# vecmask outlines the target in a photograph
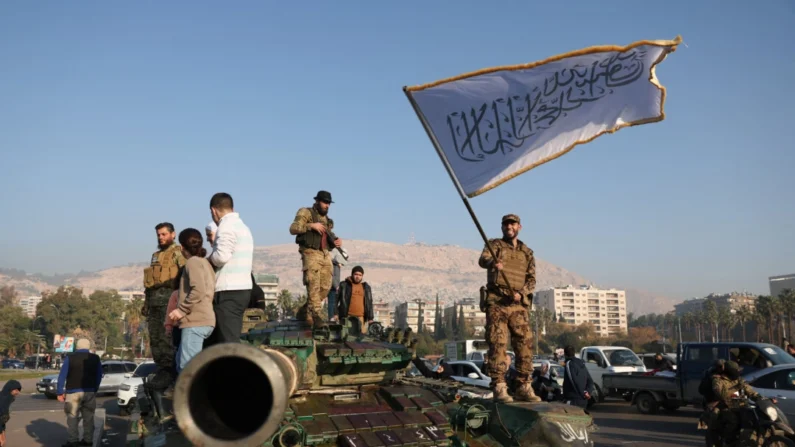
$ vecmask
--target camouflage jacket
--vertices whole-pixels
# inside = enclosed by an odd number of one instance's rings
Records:
[[[741,378],[736,380],[732,380],[722,375],[712,378],[712,389],[719,406],[732,408],[737,406],[736,402],[732,398],[744,395],[756,400],[760,395],[749,385]]]
[[[296,241],[299,245],[299,252],[310,251],[314,250],[305,246],[307,241],[311,243],[309,245],[320,245],[319,239],[325,237],[325,234],[312,234],[313,230],[310,229],[310,225],[315,221],[311,207],[305,207],[298,210],[294,219],[289,229],[290,234],[296,236]],[[317,215],[318,222],[328,229],[333,231],[333,220],[326,216]],[[326,251],[333,249],[333,246],[327,246]],[[317,239],[311,241],[308,239]]]
[[[502,239],[492,239],[488,241],[497,257],[503,264],[503,270],[508,278],[511,287],[525,298],[531,298],[536,285],[535,258],[532,250],[518,239],[516,247]],[[493,267],[494,263],[488,247],[484,247],[479,260],[479,267],[488,269],[487,282],[487,288],[493,292],[499,291],[505,294],[510,292],[501,274]]]

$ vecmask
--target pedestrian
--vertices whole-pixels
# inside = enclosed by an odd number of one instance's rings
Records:
[[[207,345],[239,341],[242,329],[244,312],[250,301],[252,286],[251,274],[252,270],[254,244],[251,232],[234,209],[234,203],[230,194],[218,193],[211,198],[210,209],[213,220],[217,225],[212,251],[208,259],[216,271],[215,292],[213,303],[213,309],[216,319],[215,328],[211,336],[207,341]]]
[[[373,322],[374,318],[372,291],[370,286],[367,282],[363,281],[364,271],[362,267],[358,265],[353,268],[350,276],[340,283],[337,302],[339,319],[342,323],[348,317],[354,317],[359,320],[362,334],[366,331],[366,327]]]
[[[171,312],[177,308],[179,297],[179,292],[182,276],[184,271],[184,267],[180,269],[176,279],[175,280],[175,286],[169,301],[166,313],[166,317],[164,323],[167,337],[171,337],[172,346],[175,354],[175,366],[174,375],[176,376],[178,370],[177,366],[179,363],[178,350],[181,340],[181,332],[179,327],[179,323],[172,320],[170,316]]]
[[[210,247],[212,247],[218,227],[214,221],[212,221],[206,225],[205,230],[207,241],[209,243]]]
[[[4,447],[6,444],[6,425],[10,418],[11,412],[11,405],[20,393],[22,388],[20,382],[14,379],[7,381],[0,393],[0,447]]]
[[[535,395],[530,378],[533,371],[532,360],[532,337],[529,322],[529,312],[536,283],[535,270],[535,262],[533,251],[517,238],[521,228],[520,218],[514,214],[509,214],[502,217],[501,226],[503,237],[499,239],[492,239],[487,242],[495,253],[496,259],[492,257],[488,246],[484,248],[479,260],[479,266],[488,270],[486,286],[481,289],[481,310],[486,313],[486,332],[485,337],[489,347],[487,358],[494,402],[512,402],[505,377],[510,364],[506,351],[509,333],[512,347],[516,357],[515,362],[517,374],[514,380],[516,386],[515,397],[520,400],[538,403],[541,399]]]
[[[99,388],[103,375],[103,369],[99,356],[90,352],[91,344],[88,339],[82,338],[77,341],[75,352],[68,354],[65,359],[58,377],[57,388],[58,401],[64,403],[64,409],[67,420],[67,443],[62,447],[87,446],[93,445],[94,421],[94,414],[96,407],[96,393]],[[83,421],[83,439],[79,440],[79,420],[81,416]]]
[[[152,357],[158,367],[158,372],[161,372],[159,381],[167,388],[166,382],[170,382],[169,375],[173,380],[173,373],[175,369],[174,350],[170,339],[166,335],[164,324],[169,298],[175,286],[175,280],[180,268],[184,266],[185,260],[181,252],[181,248],[175,242],[175,230],[172,223],[162,222],[155,227],[158,240],[158,251],[152,255],[149,268],[144,269],[145,300],[142,313],[147,319],[147,327],[149,332]]]
[[[330,192],[320,190],[314,198],[315,202],[311,208],[303,207],[299,209],[289,229],[291,235],[296,236],[295,241],[298,246],[302,261],[303,282],[307,290],[307,301],[298,312],[297,318],[315,327],[319,327],[325,324],[321,315],[321,303],[326,299],[331,288],[333,272],[330,251],[342,246],[342,240],[338,238],[333,241],[333,246],[329,242],[329,234],[334,228],[333,220],[328,216],[329,204],[334,203]]]
[[[181,335],[178,351],[178,357],[177,372],[179,373],[202,349],[204,341],[211,335],[215,326],[216,318],[213,309],[213,299],[215,284],[215,272],[206,257],[206,250],[202,247],[203,241],[200,231],[189,227],[180,233],[179,239],[186,262],[179,288],[179,297],[176,309],[170,312],[169,316],[174,323],[178,324]]]
[[[565,402],[570,405],[586,408],[588,403],[594,390],[594,385],[586,366],[584,362],[575,356],[575,350],[573,346],[569,345],[564,348],[565,370],[563,388],[563,397]]]

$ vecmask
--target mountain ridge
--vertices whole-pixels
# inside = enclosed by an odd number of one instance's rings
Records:
[[[476,264],[481,251],[448,244],[434,245],[419,243],[397,244],[377,241],[345,240],[345,248],[351,257],[343,269],[343,279],[354,265],[362,265],[365,271],[365,279],[373,287],[375,298],[393,302],[410,301],[417,298],[433,299],[438,292],[441,301],[446,303],[463,298],[476,297],[480,286],[485,282],[485,271]],[[106,268],[98,271],[53,275],[30,274],[14,269],[0,269],[0,285],[13,285],[22,293],[38,293],[54,289],[61,285],[69,285],[83,288],[87,294],[94,290],[114,289],[119,290],[142,290],[142,270],[146,263],[142,262]],[[610,285],[598,285],[573,272],[536,258],[537,290],[554,286],[589,285],[605,288],[615,287],[626,291],[628,310],[637,313],[666,312],[672,309],[673,299],[641,290]],[[302,283],[300,256],[294,243],[255,247],[253,268],[256,273],[267,273],[279,276],[279,288],[289,290],[294,293],[305,293]]]

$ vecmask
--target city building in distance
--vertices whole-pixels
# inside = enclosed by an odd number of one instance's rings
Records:
[[[485,333],[486,314],[480,311],[479,301],[474,298],[465,298],[447,307],[443,310],[443,324],[449,328],[453,329],[453,321],[458,319],[461,314],[462,309],[467,327],[474,330],[475,335],[480,335]]]
[[[689,313],[694,314],[702,310],[704,303],[708,301],[714,301],[718,309],[726,307],[733,312],[746,305],[751,311],[755,309],[757,296],[746,292],[733,292],[724,294],[711,294],[702,298],[694,298],[686,300],[679,304],[674,305],[675,313],[678,317]]]
[[[795,272],[794,274],[775,276],[769,277],[770,296],[777,297],[783,290],[788,289],[795,290]]]
[[[617,335],[627,332],[627,316],[625,291],[613,289],[599,289],[593,286],[581,286],[577,287],[569,285],[565,287],[556,287],[538,291],[534,298],[534,306],[536,310],[545,308],[552,312],[558,319],[562,316],[566,323],[577,325],[587,322],[593,324],[597,333],[602,336]]]
[[[145,294],[143,291],[129,290],[122,290],[117,292],[123,301],[128,303],[138,299],[145,300]]]
[[[265,306],[272,304],[276,307],[279,291],[278,289],[279,285],[279,278],[277,275],[269,274],[255,274],[255,283],[263,290],[264,296]]]
[[[422,331],[427,333],[435,331],[435,301],[418,299],[412,302],[405,302],[398,304],[395,308],[395,327],[403,329],[410,327],[414,333],[418,333],[420,324],[422,324]]]
[[[38,304],[42,301],[42,296],[28,296],[26,297],[18,298],[17,305],[23,309],[29,318],[33,318],[36,316]]]

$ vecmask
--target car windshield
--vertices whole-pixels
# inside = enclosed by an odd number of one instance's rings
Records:
[[[604,354],[607,358],[612,366],[643,366],[642,362],[635,353],[627,349],[619,349],[617,350],[603,350]]]
[[[149,375],[155,372],[157,368],[157,363],[148,363],[144,364],[138,366],[133,375],[135,377],[141,378]]]
[[[779,347],[774,345],[764,346],[762,349],[770,358],[775,365],[782,364],[786,364],[795,363],[795,357],[792,356],[784,350]]]

